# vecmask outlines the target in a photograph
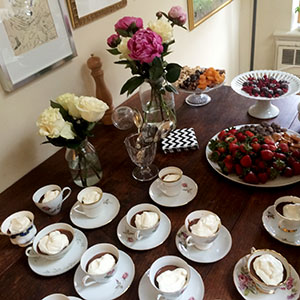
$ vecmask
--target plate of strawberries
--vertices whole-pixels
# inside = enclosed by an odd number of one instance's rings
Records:
[[[219,173],[230,180],[246,185],[264,187],[278,187],[292,184],[300,181],[300,134],[294,131],[282,128],[276,123],[269,124],[265,121],[260,124],[246,124],[227,128],[221,131],[212,137],[206,147],[206,157],[210,165]]]

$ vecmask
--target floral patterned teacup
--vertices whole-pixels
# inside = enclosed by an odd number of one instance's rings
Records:
[[[167,196],[171,197],[175,196],[179,194],[181,190],[181,184],[183,172],[180,168],[171,166],[172,167],[167,167],[160,170],[159,175],[158,173],[159,179],[158,186],[161,191]]]
[[[104,283],[108,281],[113,277],[116,272],[119,260],[119,251],[114,245],[105,243],[100,243],[102,244],[97,244],[93,246],[86,250],[82,256],[80,261],[80,265],[82,270],[86,275],[82,278],[82,281],[83,285],[87,287],[96,283]],[[106,272],[102,274],[96,274],[98,275],[88,273],[88,266],[91,261],[100,254],[111,254],[116,260],[116,261],[114,265],[111,269]]]

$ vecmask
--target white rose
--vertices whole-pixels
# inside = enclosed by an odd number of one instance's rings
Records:
[[[58,108],[54,108],[50,107],[45,110],[42,113],[39,117],[36,123],[36,124],[39,128],[39,134],[42,136],[46,136],[50,138],[56,138],[60,136],[61,136],[67,139],[74,139],[74,134],[72,130],[72,124],[68,122],[65,122],[65,121],[60,113]]]
[[[104,115],[106,110],[109,109],[108,105],[104,102],[94,97],[81,96],[80,98],[79,96],[79,101],[76,107],[79,111],[83,119],[89,122],[98,122]]]
[[[75,118],[80,118],[80,113],[76,107],[76,106],[78,103],[79,99],[76,95],[69,93],[65,93],[57,98],[56,101],[58,103],[72,116]]]
[[[129,60],[133,60],[129,57],[130,51],[127,46],[127,44],[130,39],[130,37],[125,37],[127,38],[122,38],[120,43],[117,47],[118,51],[121,53],[120,58],[124,58]]]
[[[148,27],[153,31],[159,35],[161,36],[163,44],[171,41],[172,39],[173,41],[173,28],[170,24],[170,23],[162,19],[161,19],[151,22],[148,23]]]

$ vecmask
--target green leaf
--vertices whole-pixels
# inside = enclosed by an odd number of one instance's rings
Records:
[[[176,88],[174,86],[170,85],[166,85],[165,88],[168,92],[172,92],[176,94],[178,94],[178,92]]]
[[[125,93],[127,91],[128,96],[130,94],[138,87],[144,82],[144,78],[140,76],[135,76],[126,81],[126,82],[123,86],[121,90],[121,94]]]
[[[116,29],[117,33],[120,35],[124,37],[129,37],[130,35],[126,30],[120,29]]]
[[[180,75],[181,70],[181,66],[178,64],[175,63],[171,63],[167,65],[166,70],[167,70],[166,79],[171,83],[175,82],[178,79]]]
[[[72,122],[73,124],[73,119],[63,107],[58,103],[51,100],[50,99],[50,104],[52,108],[58,108],[59,110],[59,111],[63,117],[64,120],[67,121]]]
[[[116,64],[129,64],[129,61],[127,60],[123,60],[114,62]]]
[[[160,78],[163,75],[164,71],[162,64],[162,62],[159,57],[154,57],[156,58],[152,61],[152,65],[149,70],[149,76],[150,80],[156,80]]]
[[[112,48],[114,49],[107,49],[108,52],[114,55],[118,55],[121,54],[117,48]]]

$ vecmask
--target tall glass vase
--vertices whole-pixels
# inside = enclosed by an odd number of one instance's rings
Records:
[[[94,147],[90,142],[86,139],[75,149],[66,148],[65,157],[68,163],[69,169],[72,177],[75,184],[81,187],[86,187],[94,185],[100,181],[102,177],[102,170],[98,156]]]
[[[159,78],[161,79],[155,81],[147,80],[140,86],[139,91],[139,95],[144,115],[145,122],[158,126],[162,121],[167,120],[171,120],[176,126],[176,112],[175,107],[174,94],[165,90],[165,82],[163,78]]]

